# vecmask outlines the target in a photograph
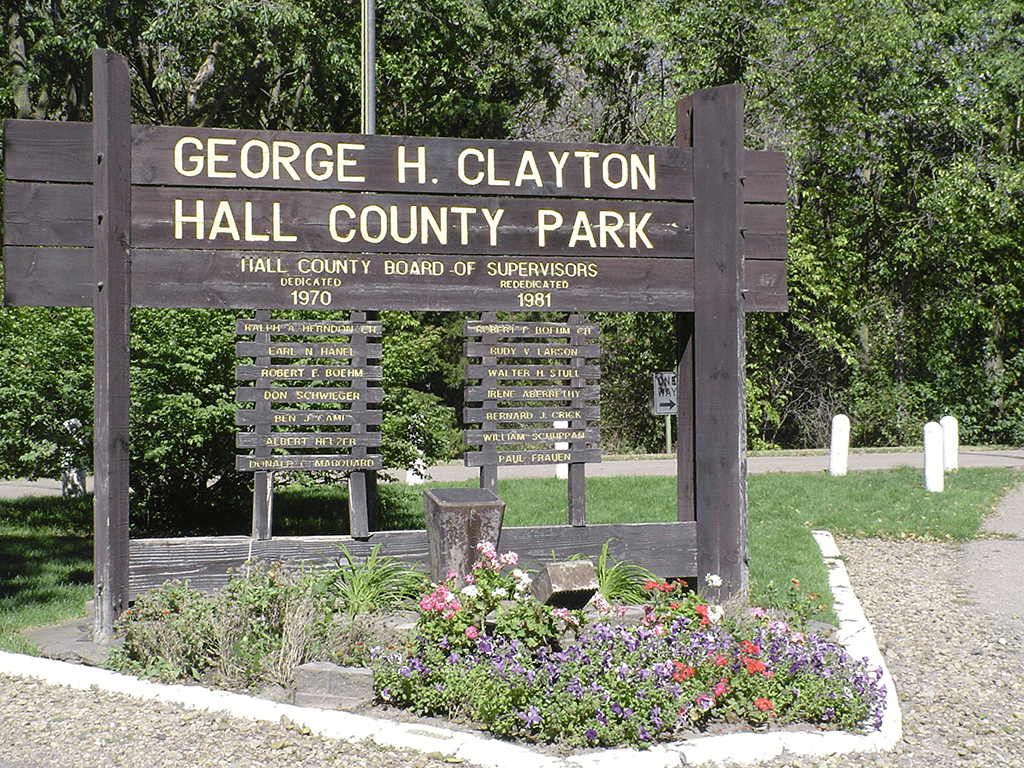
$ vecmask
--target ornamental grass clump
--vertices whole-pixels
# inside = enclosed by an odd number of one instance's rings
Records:
[[[374,683],[380,701],[421,714],[469,719],[503,737],[578,747],[647,746],[717,722],[744,723],[758,728],[770,724],[808,723],[831,729],[879,728],[885,699],[880,670],[871,670],[833,642],[801,632],[757,609],[739,618],[727,617],[724,611],[675,585],[652,581],[647,586],[652,599],[639,623],[623,624],[604,618],[584,627],[578,614],[556,614],[522,595],[505,609],[499,579],[510,585],[523,576],[502,573],[501,564],[514,564],[514,555],[487,554],[466,587],[456,591],[453,583],[438,586],[422,603],[419,630],[405,648],[374,653]],[[546,618],[534,625],[523,619],[530,615]]]

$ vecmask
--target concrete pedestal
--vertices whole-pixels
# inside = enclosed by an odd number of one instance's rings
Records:
[[[461,576],[468,574],[478,557],[477,544],[490,541],[497,548],[506,504],[493,491],[477,488],[434,488],[424,491],[424,503],[427,535],[429,548],[431,578],[436,582],[444,580],[449,572],[453,571]]]

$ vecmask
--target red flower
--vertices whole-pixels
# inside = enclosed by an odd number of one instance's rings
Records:
[[[774,708],[771,702],[767,699],[761,697],[754,700],[754,704],[756,708],[762,711],[766,711],[770,713],[774,713]]]
[[[760,651],[759,647],[754,643],[747,640],[740,641],[740,648],[743,653],[753,656],[759,655]]]
[[[673,663],[674,670],[672,674],[672,679],[677,682],[682,682],[692,677],[695,673],[695,668],[687,666],[675,660]]]
[[[742,661],[746,667],[747,673],[752,674],[759,673],[766,674],[767,669],[763,662],[756,659],[748,658],[743,658]]]
[[[694,606],[694,610],[700,618],[700,622],[701,626],[707,626],[710,622],[708,605],[699,604],[699,605]]]

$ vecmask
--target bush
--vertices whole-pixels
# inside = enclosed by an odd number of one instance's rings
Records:
[[[124,633],[124,645],[111,653],[109,665],[116,670],[168,682],[184,678],[210,680],[217,685],[248,688],[264,681],[287,684],[296,665],[329,658],[332,645],[334,603],[322,575],[306,570],[287,570],[279,565],[248,564],[241,574],[234,574],[225,589],[209,597],[180,582],[171,582],[139,598],[121,619],[119,629]]]

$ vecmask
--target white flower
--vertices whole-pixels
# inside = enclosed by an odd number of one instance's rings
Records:
[[[498,599],[503,599],[508,596],[508,592],[504,587],[499,587],[494,589],[492,593],[493,596]]]
[[[467,585],[461,589],[461,594],[465,595],[471,598],[477,598],[479,594],[478,588],[474,585]]]
[[[708,605],[708,618],[711,624],[717,624],[724,615],[724,610],[722,606],[718,605]]]
[[[715,588],[722,586],[723,582],[722,578],[718,575],[709,573],[705,577],[705,581],[707,586]]]

